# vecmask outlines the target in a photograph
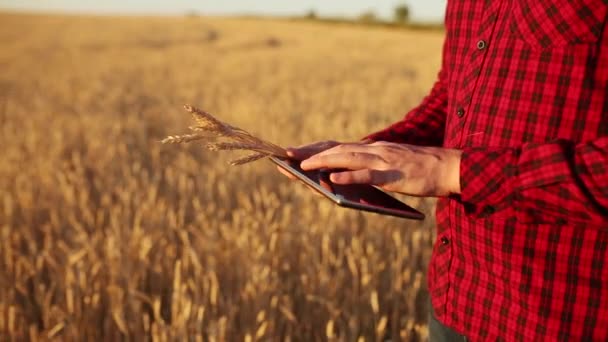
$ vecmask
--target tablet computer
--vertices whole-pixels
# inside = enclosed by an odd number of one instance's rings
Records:
[[[332,183],[329,178],[331,172],[322,170],[303,171],[299,166],[299,162],[275,157],[269,157],[271,161],[325,197],[331,200],[339,206],[409,219],[422,220],[426,217],[424,214],[409,206],[381,190],[371,185],[359,184],[341,185]]]

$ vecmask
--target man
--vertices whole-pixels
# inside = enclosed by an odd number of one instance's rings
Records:
[[[429,96],[403,119],[384,130],[370,135],[367,142],[346,144],[323,142],[291,150],[291,156],[302,160],[303,169],[338,168],[348,170],[332,174],[331,179],[337,183],[369,183],[387,190],[413,195],[439,197],[437,209],[438,236],[429,268],[429,283],[434,319],[431,323],[431,335],[472,340],[575,341],[608,340],[608,29],[606,24],[608,0],[462,0],[448,1],[446,19],[447,36],[444,47],[442,68]]]

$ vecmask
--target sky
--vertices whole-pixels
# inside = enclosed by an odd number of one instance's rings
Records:
[[[380,17],[390,18],[393,12],[394,7],[400,4],[407,4],[410,8],[412,18],[417,21],[441,21],[444,15],[446,0],[311,0],[303,1],[265,0],[120,0],[0,0],[0,10],[14,10],[23,11],[52,12],[87,13],[100,14],[158,14],[177,15],[189,12],[212,15],[249,14],[276,15],[300,15],[314,9],[319,16],[341,16],[354,17],[365,11],[372,11]]]

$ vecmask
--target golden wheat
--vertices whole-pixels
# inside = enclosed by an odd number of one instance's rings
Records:
[[[173,144],[186,143],[199,140],[212,141],[205,144],[208,150],[215,151],[249,150],[257,153],[229,162],[233,165],[241,165],[255,161],[269,156],[288,157],[286,151],[281,147],[256,137],[244,130],[221,121],[212,116],[211,114],[189,105],[185,105],[184,108],[193,115],[198,125],[189,127],[190,129],[200,133],[169,136],[161,141],[163,144]],[[219,139],[228,140],[218,142]]]
[[[230,142],[227,138],[209,141],[209,122],[196,122],[188,137],[178,138],[194,142],[177,148],[157,143],[164,137],[189,125],[189,119],[178,110],[183,103],[199,103],[228,122],[284,147],[324,139],[355,140],[394,121],[426,94],[440,63],[441,33],[379,29],[279,20],[188,18],[107,18],[1,14],[0,19],[0,146],[0,340],[35,340],[356,341],[395,340],[414,341],[426,340],[426,312],[425,266],[431,252],[432,222],[418,223],[343,209],[318,199],[306,188],[279,175],[270,162],[226,169],[229,156],[205,151],[196,142]],[[403,198],[432,216],[432,202]],[[262,158],[260,154],[252,154],[243,158]]]

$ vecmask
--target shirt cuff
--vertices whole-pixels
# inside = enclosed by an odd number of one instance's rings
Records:
[[[465,212],[470,215],[479,216],[487,216],[506,207],[512,206],[515,180],[517,176],[517,165],[519,157],[519,151],[515,148],[468,148],[463,150],[460,169],[461,194],[460,199],[465,205]]]
[[[462,157],[460,173],[461,189],[460,199],[465,205],[465,211],[469,214],[477,216],[487,216],[514,204],[525,206],[525,194],[527,189],[544,187],[549,185],[568,181],[571,177],[571,172],[568,160],[572,158],[573,152],[570,145],[564,141],[557,140],[543,144],[528,143],[519,148],[472,148],[464,149]]]

